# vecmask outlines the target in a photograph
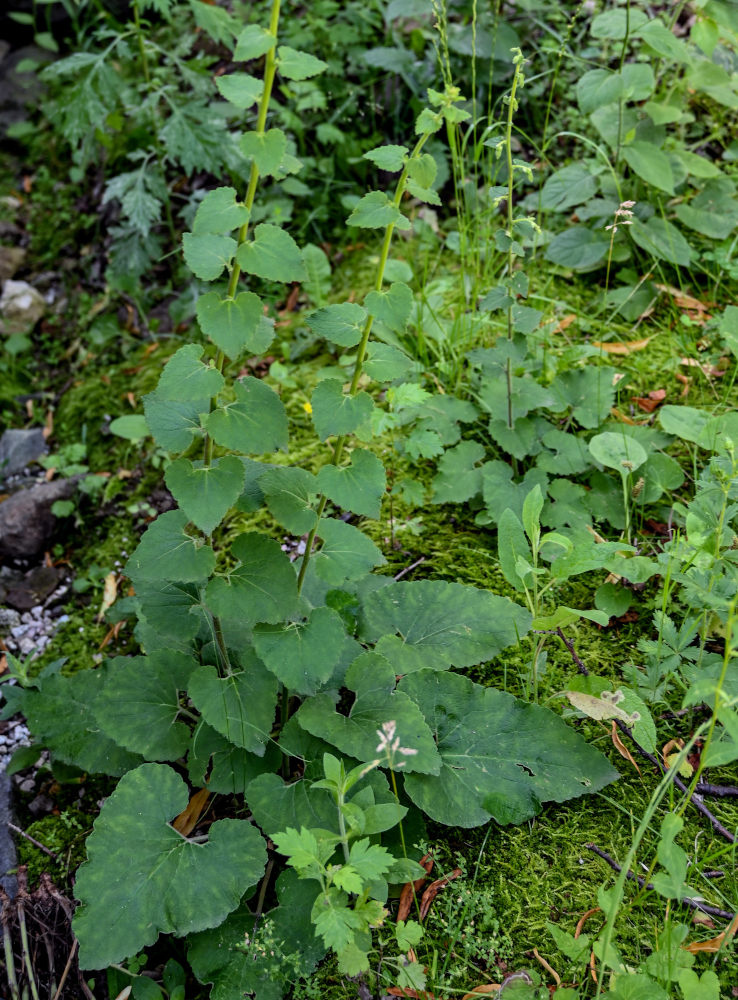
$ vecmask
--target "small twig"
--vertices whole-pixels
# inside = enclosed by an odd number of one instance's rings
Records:
[[[676,901],[692,909],[700,911],[712,916],[728,920],[733,920],[735,914],[703,903],[687,896]],[[612,869],[618,873],[622,871],[621,866],[608,854],[592,842],[584,845],[586,849],[590,850],[604,860]],[[631,881],[635,881],[641,889],[655,891],[652,883],[646,883],[645,879],[628,870],[626,878]]]
[[[256,941],[256,934],[263,911],[266,893],[271,876],[275,861],[273,857],[269,857],[264,875],[261,882],[251,937],[252,943]]]
[[[59,1000],[60,995],[70,970],[78,945],[78,940],[75,938],[58,986],[53,996],[52,1000]]]
[[[394,580],[397,581],[401,579],[405,575],[410,572],[424,562],[426,557],[422,556],[411,564],[402,570],[394,576]]]
[[[697,810],[710,822],[714,830],[719,833],[731,843],[736,843],[736,836],[727,829],[707,807],[702,800],[701,796],[695,791],[691,798],[692,802]],[[639,753],[665,774],[668,770],[657,757],[651,754],[638,744],[629,728],[620,720],[615,720],[618,728],[628,736]],[[674,775],[672,780],[675,786],[684,793],[688,793],[688,788],[678,775]]]
[[[562,629],[560,627],[555,630],[555,634],[560,638],[567,648],[572,658],[580,673],[586,676],[589,676],[589,670],[578,655],[575,648],[573,641],[567,638]]]
[[[738,787],[734,786],[726,786],[716,785],[705,782],[698,782],[695,789],[698,794],[704,795],[708,795],[716,797],[738,797]]]
[[[49,856],[59,864],[61,860],[57,854],[45,846],[33,837],[9,821],[7,824],[8,829],[30,841],[33,845]]]

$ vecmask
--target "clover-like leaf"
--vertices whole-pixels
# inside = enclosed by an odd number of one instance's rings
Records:
[[[156,391],[160,400],[186,402],[190,400],[215,396],[224,386],[224,378],[218,369],[201,361],[204,348],[196,344],[187,344],[178,350],[168,361],[161,375]]]
[[[244,204],[237,201],[236,189],[229,187],[220,187],[208,192],[198,206],[193,222],[192,232],[197,235],[210,234],[219,235],[229,233],[245,224],[249,218],[249,213]]]
[[[386,479],[384,466],[380,459],[372,453],[363,449],[355,449],[351,454],[351,464],[340,468],[330,464],[322,467],[317,475],[317,483],[320,491],[336,504],[346,510],[373,518],[378,518],[380,514],[381,500],[386,490]]]
[[[212,465],[197,467],[183,456],[168,466],[165,475],[165,482],[181,509],[194,524],[207,535],[211,534],[240,496],[245,478],[245,469],[242,462],[233,455],[216,460]]]
[[[183,250],[186,263],[195,275],[205,281],[212,281],[217,279],[222,273],[225,268],[229,266],[237,248],[237,242],[232,237],[223,235],[184,233],[183,238]]]
[[[346,302],[328,306],[313,312],[307,319],[308,326],[317,334],[334,343],[344,347],[352,347],[359,343],[367,316],[366,310],[358,304]]]
[[[215,565],[215,555],[211,547],[200,545],[196,540],[185,533],[188,517],[182,510],[173,510],[161,514],[147,529],[126,565],[126,574],[134,579],[157,580],[164,576],[167,580],[179,582],[195,582],[205,580],[212,572]]]
[[[284,230],[272,224],[263,223],[255,227],[253,240],[242,243],[238,248],[237,259],[239,265],[246,272],[268,280],[283,282],[303,281],[306,275],[301,253],[293,238]]]
[[[374,406],[372,399],[366,392],[360,392],[352,396],[343,392],[342,384],[338,379],[328,378],[320,381],[314,390],[311,401],[313,423],[322,441],[334,435],[343,435],[357,430],[369,420]]]
[[[277,175],[286,150],[287,142],[285,133],[281,129],[273,128],[264,132],[252,131],[244,133],[239,141],[239,147],[244,156],[252,159],[261,176]]]
[[[362,197],[357,203],[347,221],[346,225],[364,228],[384,228],[392,224],[403,231],[411,228],[411,223],[403,214],[395,203],[386,193],[379,191],[371,191]]]
[[[200,667],[191,674],[188,687],[189,696],[207,724],[236,746],[262,757],[274,722],[278,688],[277,678],[268,672],[253,651],[247,649],[241,656],[243,669],[236,671],[225,677],[220,677],[215,666],[205,665]]]
[[[442,581],[400,581],[368,594],[363,601],[360,628],[361,637],[372,642],[383,637],[399,635],[399,639],[388,644],[386,638],[382,638],[383,648],[392,648],[392,661],[397,673],[413,672],[426,667],[445,669],[450,666],[466,667],[491,659],[503,649],[516,643],[530,628],[531,615],[527,611],[506,598],[473,587]]]
[[[213,612],[219,617],[238,620],[248,626],[261,622],[273,624],[282,621],[294,612],[297,601],[297,588],[295,570],[277,541],[255,532],[240,534],[231,547],[232,554],[240,563],[228,575],[228,580],[218,576],[209,583],[207,590],[207,601]]]
[[[288,422],[284,406],[278,395],[262,380],[249,376],[234,383],[235,401],[217,407],[204,420],[207,431],[219,445],[239,452],[264,453],[286,448],[288,439]]]
[[[481,686],[458,674],[423,671],[403,678],[398,688],[417,704],[436,737],[443,768],[438,776],[410,774],[405,778],[405,790],[415,804],[439,823],[469,827],[478,826],[493,818],[501,824],[520,823],[536,815],[544,801],[560,802],[599,790],[619,776],[606,759],[548,708],[518,700],[508,693]]]
[[[256,354],[262,353],[270,345],[273,335],[270,327],[261,323],[263,315],[263,303],[255,293],[247,291],[239,293],[235,298],[223,298],[214,290],[199,297],[196,308],[198,321],[203,332],[231,359],[235,359],[244,351]]]
[[[307,622],[290,622],[272,625],[262,624],[254,629],[254,646],[259,656],[270,671],[279,679],[288,690],[301,695],[312,695],[330,678],[341,656],[346,638],[346,633],[341,619],[337,612],[325,607],[317,607],[311,612]]]
[[[306,469],[294,467],[279,467],[267,470],[259,478],[259,485],[270,511],[277,521],[293,534],[301,535],[310,531],[315,525],[317,515],[311,504],[319,491],[315,476]]]
[[[439,774],[440,762],[431,731],[414,701],[395,689],[395,668],[387,659],[376,653],[365,653],[355,659],[347,671],[345,685],[357,694],[348,716],[337,713],[329,695],[318,695],[304,702],[296,715],[297,722],[311,734],[333,744],[344,754],[349,754],[361,761],[370,761],[379,757],[385,762],[385,755],[378,751],[379,735],[384,723],[395,723],[394,733],[401,749],[391,755],[391,769],[433,774]]]
[[[75,914],[73,927],[80,944],[80,966],[86,969],[103,968],[121,961],[154,943],[161,932],[182,935],[217,926],[237,906],[244,893],[260,879],[267,861],[266,845],[255,827],[247,821],[224,819],[209,826],[207,844],[190,842],[169,824],[187,805],[189,794],[185,782],[167,765],[145,764],[125,775],[103,806],[87,845],[88,861],[78,869],[74,891],[81,904]]]

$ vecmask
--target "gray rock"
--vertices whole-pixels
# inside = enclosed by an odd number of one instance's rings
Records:
[[[0,246],[0,281],[5,281],[10,278],[12,278],[23,265],[26,258],[26,250],[20,247]]]
[[[46,442],[41,428],[25,429],[10,429],[5,431],[0,438],[0,477],[7,477],[18,474],[29,464],[46,453]]]
[[[8,823],[12,821],[11,806],[11,781],[5,772],[0,772],[0,883],[11,897],[15,895],[16,889],[16,880],[14,875],[8,874],[17,866],[17,858],[15,844],[8,828]]]
[[[24,281],[6,280],[3,285],[3,290],[0,296],[0,332],[9,335],[29,333],[47,309],[42,295],[32,286]]]
[[[11,608],[0,606],[0,628],[5,629],[17,628],[20,623],[20,616],[18,612]]]
[[[77,478],[70,478],[37,485],[19,491],[0,503],[0,556],[16,559],[33,557],[41,554],[54,532],[57,520],[51,511],[51,506],[57,501],[70,498],[76,490]]]

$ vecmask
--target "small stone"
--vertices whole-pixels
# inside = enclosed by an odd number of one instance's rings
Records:
[[[26,777],[21,780],[18,785],[19,791],[25,794],[29,794],[35,791],[35,779],[31,777]]]
[[[5,281],[13,277],[16,273],[23,266],[26,256],[26,251],[22,248],[18,247],[0,246],[0,281]]]
[[[20,623],[20,615],[13,609],[6,607],[0,607],[0,628],[16,628]]]
[[[2,294],[0,298],[0,332],[8,336],[29,333],[44,314],[46,307],[43,297],[34,287],[24,281],[9,280],[4,281]]]
[[[34,798],[28,805],[28,810],[35,816],[45,815],[51,812],[54,807],[54,801],[48,795],[41,793]]]
[[[0,476],[7,477],[18,474],[28,465],[44,455],[47,449],[43,431],[40,427],[30,429],[7,429],[0,438]]]
[[[18,559],[33,557],[41,553],[53,535],[57,522],[50,508],[56,501],[70,498],[78,485],[75,477],[40,484],[18,491],[0,503],[0,556]],[[33,599],[27,606],[34,606],[38,601]]]

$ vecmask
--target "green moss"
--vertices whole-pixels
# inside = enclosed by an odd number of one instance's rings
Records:
[[[52,852],[56,858],[41,850],[25,837],[19,837],[17,841],[18,863],[28,867],[29,888],[35,887],[42,873],[47,872],[58,887],[64,887],[70,884],[70,877],[85,858],[85,840],[92,827],[92,818],[72,806],[56,814],[51,814],[28,825],[25,829],[26,833]]]

